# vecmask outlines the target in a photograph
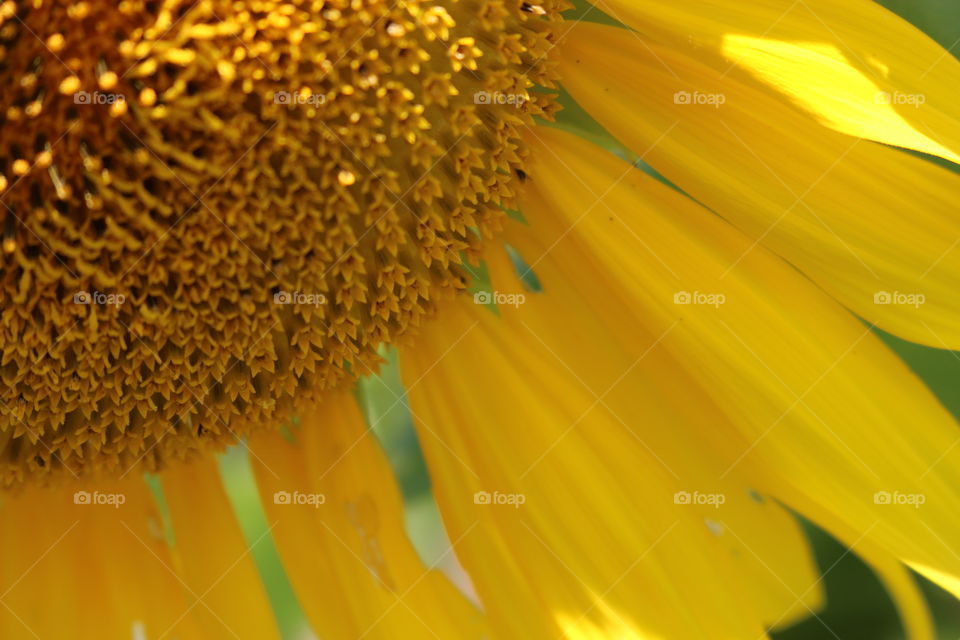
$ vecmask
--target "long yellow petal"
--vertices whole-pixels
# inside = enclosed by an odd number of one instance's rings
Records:
[[[959,595],[960,558],[950,552],[960,542],[960,473],[957,425],[922,384],[869,330],[781,260],[751,242],[731,226],[665,186],[587,143],[556,131],[538,130],[528,187],[533,193],[524,206],[524,214],[554,252],[564,246],[564,274],[591,303],[606,305],[616,299],[620,315],[652,332],[665,333],[662,343],[710,395],[750,444],[729,462],[728,473],[742,464],[755,465],[779,477],[809,504],[801,504],[793,495],[778,495],[829,530],[840,533],[855,532]],[[726,276],[730,264],[738,259],[742,266]],[[623,329],[621,339],[628,343],[634,333]]]
[[[903,564],[882,552],[873,554],[868,550],[858,549],[858,553],[870,564],[893,599],[902,621],[908,637],[914,639],[937,638],[932,618],[924,597],[914,577]]]
[[[188,600],[178,579],[163,534],[161,521],[148,488],[139,476],[120,481],[90,481],[59,489],[30,488],[17,495],[5,495],[0,510],[0,545],[4,557],[0,565],[0,637],[11,640],[46,638],[69,638],[79,640],[146,637],[205,638],[193,624]]]
[[[309,619],[319,636],[335,640],[414,638],[483,638],[484,623],[479,613],[440,572],[424,566],[404,533],[402,503],[391,469],[373,436],[368,433],[359,409],[349,393],[327,398],[312,416],[303,416],[293,444],[278,433],[258,434],[250,443],[254,470],[275,541],[292,584]]]
[[[484,308],[455,304],[446,309],[415,344],[400,356],[416,425],[435,484],[435,494],[451,538],[460,539],[461,559],[472,578],[498,637],[643,638],[758,638],[764,632],[732,576],[734,571],[723,543],[704,522],[706,505],[676,504],[684,490],[697,490],[716,497],[711,487],[699,485],[693,477],[675,478],[663,460],[639,442],[634,429],[646,430],[629,415],[618,421],[615,408],[602,406],[584,382],[556,361],[550,349],[516,323],[502,321]]]
[[[960,192],[960,176],[899,151],[837,134],[802,116],[767,93],[723,74],[671,49],[645,44],[624,29],[584,24],[574,27],[562,47],[562,66],[567,88],[597,119],[679,187],[802,270],[845,305],[879,327],[913,341],[940,348],[960,348],[960,297],[955,294],[960,278],[960,218],[956,214],[956,194]],[[735,256],[726,267],[733,274],[742,266]]]
[[[859,556],[869,565],[885,587],[896,605],[908,638],[915,640],[936,638],[931,614],[917,582],[902,562],[875,543],[871,537],[872,529],[861,531],[850,527],[834,518],[828,505],[822,505],[774,478],[767,477],[773,483],[769,490],[802,511],[812,519],[831,523],[831,533],[840,541]]]
[[[780,93],[828,127],[844,133],[917,150],[960,162],[960,106],[956,97],[960,82],[960,61],[911,24],[871,0],[749,0],[683,0],[667,3],[651,0],[609,0],[610,12],[642,33],[681,48],[730,76],[749,77]]]
[[[598,399],[598,404],[630,431],[638,443],[690,493],[695,491],[725,496],[723,504],[702,509],[697,515],[728,552],[742,590],[748,593],[760,622],[767,627],[785,627],[822,608],[824,594],[808,542],[795,519],[775,501],[762,494],[766,478],[745,476],[739,468],[722,478],[725,469],[715,451],[723,447],[734,456],[748,443],[730,438],[728,427],[720,439],[717,422],[725,419],[719,409],[667,352],[657,346],[657,336],[640,336],[643,330],[632,323],[628,330],[639,336],[637,341],[654,347],[631,353],[630,346],[616,339],[604,322],[618,319],[617,307],[600,308],[590,303],[565,281],[555,256],[541,243],[536,229],[516,224],[507,230],[509,241],[528,255],[541,257],[536,266],[537,277],[544,290],[538,294],[525,293],[504,251],[492,252],[486,257],[492,280],[500,295],[523,295],[523,304],[499,306],[505,328],[541,346],[549,356],[547,365],[566,370]]]
[[[176,566],[194,601],[191,613],[203,627],[208,637],[231,637],[231,630],[242,638],[254,640],[278,638],[278,629],[267,596],[222,484],[215,459],[208,458],[188,465],[169,469],[162,474],[163,490],[170,513],[174,535]]]

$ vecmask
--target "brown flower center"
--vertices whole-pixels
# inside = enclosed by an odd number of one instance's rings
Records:
[[[242,1],[8,1],[0,5],[0,196],[4,235],[0,260],[0,483],[9,485],[39,475],[156,468],[210,446],[221,447],[253,428],[275,426],[327,390],[376,368],[378,346],[395,341],[433,311],[434,301],[463,287],[481,242],[498,229],[525,153],[518,129],[554,109],[550,96],[534,89],[552,85],[547,55],[556,37],[551,20],[560,0],[535,5],[507,0],[464,0],[433,5],[415,0]]]

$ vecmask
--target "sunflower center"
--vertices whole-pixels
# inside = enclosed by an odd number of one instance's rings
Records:
[[[539,4],[511,0],[407,1],[190,0],[98,2],[8,1],[0,4],[0,207],[4,235],[0,257],[0,482],[8,485],[49,473],[153,469],[206,448],[223,446],[255,427],[276,426],[327,391],[377,367],[379,345],[392,343],[433,311],[435,301],[462,288],[483,241],[497,231],[525,154],[518,129],[554,109],[549,95],[535,89],[553,85],[547,55],[556,37],[552,21],[560,0]]]

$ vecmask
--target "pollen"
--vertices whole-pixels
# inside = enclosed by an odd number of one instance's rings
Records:
[[[521,129],[555,112],[553,61],[561,0],[532,5],[508,0],[404,0],[154,0],[6,2],[0,5],[0,219],[4,230],[0,265],[0,484],[9,485],[89,473],[156,469],[230,444],[254,429],[277,427],[339,387],[378,368],[380,346],[402,340],[434,312],[437,302],[464,288],[487,240],[498,233],[526,156]]]

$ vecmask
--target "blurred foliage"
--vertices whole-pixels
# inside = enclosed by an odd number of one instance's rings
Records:
[[[377,435],[400,482],[407,511],[407,525],[412,541],[428,566],[439,562],[439,568],[455,576],[460,574],[451,553],[443,555],[449,545],[430,489],[430,478],[416,438],[398,369],[396,351],[388,350],[383,353],[386,363],[379,376],[363,379],[356,393],[371,428]],[[789,629],[774,633],[776,640],[891,640],[904,638],[894,606],[872,571],[847,549],[811,524],[804,522],[822,572],[828,600],[827,609]],[[245,451],[239,447],[222,457],[222,468],[246,538],[254,547],[252,552],[267,587],[285,639],[305,638],[306,623],[295,594],[286,578],[277,553],[268,536],[260,539],[269,528],[261,508]],[[881,333],[881,337],[922,377],[947,408],[960,418],[960,354],[923,347]],[[960,0],[878,0],[882,4],[916,25],[952,52],[960,43]],[[555,126],[568,130],[607,148],[661,180],[660,176],[619,143],[572,100],[565,92],[559,97],[564,107]],[[960,606],[947,594],[924,580],[923,585],[936,616],[940,638],[960,638]],[[576,0],[567,17],[614,24],[613,20],[582,0]],[[475,291],[490,286],[483,268],[474,284]],[[532,273],[531,288],[537,289]]]
[[[882,5],[909,21],[943,46],[947,50],[957,55],[956,47],[960,41],[960,3],[955,0],[878,0],[878,4]]]

